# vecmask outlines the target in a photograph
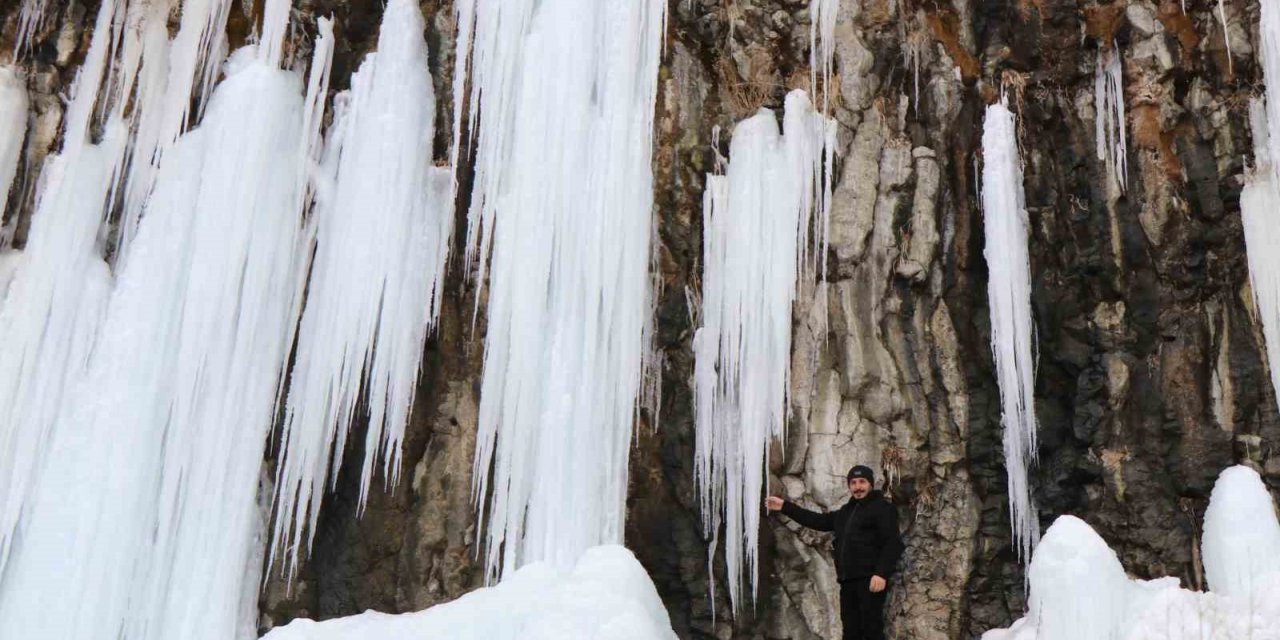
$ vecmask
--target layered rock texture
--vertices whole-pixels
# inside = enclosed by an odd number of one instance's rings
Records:
[[[855,462],[871,465],[899,510],[908,546],[889,601],[894,637],[921,640],[970,638],[1022,615],[1023,569],[1011,545],[996,382],[992,371],[978,175],[982,109],[1003,93],[1019,120],[1031,230],[1032,300],[1038,347],[1037,408],[1041,451],[1031,479],[1044,525],[1060,514],[1080,515],[1112,545],[1128,572],[1138,577],[1175,576],[1203,588],[1198,529],[1215,475],[1237,461],[1256,466],[1273,489],[1280,488],[1280,422],[1248,283],[1238,198],[1251,151],[1246,102],[1260,91],[1256,1],[1093,0],[841,0],[830,108],[840,127],[828,271],[821,283],[807,283],[795,311],[791,424],[771,459],[770,490],[816,509],[836,508],[845,499],[844,471]],[[662,295],[657,313],[663,372],[661,411],[644,411],[632,457],[626,542],[649,570],[681,638],[838,638],[835,574],[827,538],[775,516],[764,523],[757,604],[732,617],[723,588],[711,595],[709,579],[725,580],[723,559],[709,558],[693,485],[692,317],[699,281],[702,187],[735,122],[763,107],[780,109],[786,91],[809,86],[809,0],[671,0],[657,108],[654,161]],[[451,266],[440,327],[430,341],[398,486],[373,491],[364,517],[356,518],[360,452],[349,452],[335,492],[327,499],[311,557],[291,587],[277,578],[263,590],[261,626],[265,629],[299,616],[328,618],[366,610],[410,611],[454,598],[482,584],[471,484],[484,319],[472,320],[477,292],[456,258]],[[95,1],[50,0],[50,18],[19,61],[26,69],[33,111],[22,165],[5,220],[17,221],[17,246],[24,242],[39,164],[58,142],[65,90],[85,52]],[[339,90],[375,39],[382,4],[373,0],[302,0],[295,5],[295,48],[306,53],[315,16],[334,15],[337,29],[334,87]],[[1128,138],[1128,189],[1123,191],[1095,151],[1094,69],[1100,50],[1115,47],[1122,57]],[[449,0],[424,0],[439,106],[437,156],[449,145],[454,18]],[[0,63],[12,62],[19,1],[0,3]],[[253,32],[254,1],[233,5],[228,37],[234,46]]]

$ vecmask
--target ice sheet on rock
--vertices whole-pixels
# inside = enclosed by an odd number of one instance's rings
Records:
[[[245,569],[262,537],[256,503],[263,450],[272,421],[301,296],[298,164],[303,163],[302,88],[297,76],[251,58],[253,50],[243,50],[228,63],[227,76],[213,96],[201,128],[205,146],[192,226],[186,296],[172,302],[181,322],[175,344],[176,366],[168,375],[173,394],[168,400],[155,546],[140,609],[146,627],[135,630],[130,638],[178,638],[219,640],[238,636],[243,592],[257,589],[256,569]]]
[[[67,411],[58,416],[52,454],[0,587],[0,636],[105,640],[177,638],[212,640],[252,637],[254,614],[244,606],[256,597],[262,535],[257,500],[265,439],[271,425],[300,299],[299,165],[304,164],[301,87],[295,74],[264,65],[249,48],[234,56],[198,130],[181,138],[160,174],[139,234],[108,307],[105,329]],[[37,254],[34,231],[9,299],[18,294]],[[48,600],[71,602],[55,619],[40,614]]]
[[[1256,164],[1251,175],[1247,176],[1240,198],[1242,223],[1246,246],[1251,288],[1258,317],[1261,322],[1273,389],[1280,395],[1280,252],[1274,249],[1280,245],[1280,177],[1275,170],[1273,139],[1269,134],[1275,121],[1271,120],[1271,104],[1280,100],[1264,100],[1254,99],[1250,109]]]
[[[824,152],[834,140],[835,121],[818,114],[803,91],[794,91],[787,96],[781,133],[774,112],[765,110],[735,126],[726,175],[708,175],[703,210],[702,324],[694,339],[695,365],[696,477],[704,526],[715,547],[722,522],[731,601],[736,609],[743,604],[741,590],[745,580],[755,596],[760,505],[766,478],[770,440],[784,437],[789,402],[792,308],[801,274],[813,275],[813,265],[803,268],[805,262],[825,253],[825,239],[809,234],[814,222],[827,219],[823,180]],[[808,247],[810,237],[821,240]]]
[[[199,131],[183,136],[162,174],[128,268],[122,273],[111,297],[101,335],[87,373],[70,393],[77,400],[59,422],[37,498],[25,517],[25,532],[0,587],[0,636],[29,637],[34,633],[85,640],[116,640],[125,626],[129,598],[136,586],[134,568],[148,561],[149,534],[155,527],[155,499],[161,463],[165,400],[169,396],[168,375],[175,367],[177,324],[173,306],[186,290],[184,262],[191,243],[192,202],[199,187],[203,147]],[[65,599],[67,605],[56,618],[42,614],[49,599]]]
[[[983,159],[982,196],[986,245],[984,251],[989,273],[988,293],[991,321],[992,345],[1000,391],[1003,440],[1014,542],[1021,558],[1027,559],[1039,536],[1038,518],[1029,485],[1028,469],[1036,459],[1037,425],[1034,402],[1033,323],[1030,300],[1031,294],[1028,217],[1025,207],[1022,165],[1018,150],[1014,117],[1001,102],[989,106],[985,114],[982,142]]]
[[[587,640],[675,640],[666,611],[649,576],[628,550],[611,545],[588,549],[570,570],[559,570],[546,563],[532,563],[516,571],[496,586],[476,590],[458,599],[417,613],[391,615],[374,612],[320,622],[301,619],[267,633],[263,640],[417,640],[425,638],[448,638],[452,640],[557,640],[568,638]]]
[[[1260,3],[1259,8],[1259,23],[1260,59],[1265,87],[1264,100],[1261,106],[1255,103],[1250,105],[1254,109],[1262,108],[1265,112],[1265,118],[1253,117],[1254,145],[1259,168],[1266,166],[1275,178],[1280,179],[1280,135],[1270,136],[1259,132],[1259,121],[1266,124],[1265,129],[1271,132],[1280,132],[1280,8],[1272,3]]]
[[[409,416],[426,336],[439,313],[438,298],[452,226],[452,178],[450,170],[432,166],[435,107],[422,14],[413,0],[392,0],[386,8],[376,54],[370,54],[351,81],[352,87],[326,153],[337,162],[322,179],[328,186],[317,195],[318,240],[285,414],[283,444],[277,475],[278,518],[273,538],[275,552],[288,548],[287,564],[293,566],[309,544],[303,529],[313,533],[325,484],[336,479],[351,424],[366,386],[370,419],[364,450],[361,503],[367,494],[375,466],[379,466],[393,486],[400,466],[400,445]]]
[[[37,482],[46,447],[65,402],[65,390],[86,364],[104,308],[110,278],[97,243],[116,172],[125,150],[126,127],[118,119],[104,123],[100,144],[91,144],[88,135],[93,109],[105,74],[112,35],[111,24],[119,8],[117,1],[105,0],[99,8],[93,38],[70,92],[71,100],[66,110],[63,150],[47,160],[40,178],[33,217],[22,259],[13,274],[0,313],[0,407],[0,572],[1,576],[23,512]]]
[[[21,156],[28,118],[28,100],[25,85],[18,71],[13,68],[0,66],[0,218],[3,217]],[[7,229],[0,229],[0,248],[7,245],[11,232]]]
[[[487,327],[475,462],[475,498],[483,506],[489,576],[540,560],[567,567],[588,547],[622,541],[629,445],[649,340],[654,290],[650,274],[652,218],[652,130],[666,3],[660,0],[465,0],[458,2],[458,60],[470,60],[455,78],[455,113],[467,118],[475,156],[475,179],[468,219],[468,264],[477,263],[479,282],[488,277]]]

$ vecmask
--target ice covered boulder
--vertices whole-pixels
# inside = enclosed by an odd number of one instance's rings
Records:
[[[542,562],[525,566],[494,587],[480,589],[451,602],[414,613],[391,615],[370,611],[358,615],[321,622],[301,619],[271,631],[262,640],[517,640],[597,639],[602,640],[675,640],[669,617],[649,576],[630,551],[620,546],[599,546],[586,551],[572,571],[559,571]]]

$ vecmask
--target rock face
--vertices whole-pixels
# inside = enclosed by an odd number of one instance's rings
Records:
[[[1251,147],[1246,101],[1259,87],[1256,2],[1119,0],[1115,2],[842,0],[836,30],[836,72],[829,89],[841,133],[828,270],[821,284],[809,283],[795,311],[792,423],[771,459],[770,490],[814,508],[835,508],[844,500],[843,474],[854,463],[869,464],[899,507],[908,547],[889,600],[894,638],[968,639],[1024,612],[1023,569],[1010,543],[998,403],[990,349],[978,173],[982,108],[1003,93],[1019,119],[1031,229],[1032,298],[1039,358],[1036,396],[1041,458],[1031,477],[1044,524],[1068,512],[1084,518],[1112,545],[1127,571],[1138,577],[1175,576],[1203,588],[1198,529],[1214,476],[1235,461],[1254,465],[1273,489],[1280,487],[1280,421],[1249,291],[1239,208],[1242,177]],[[787,89],[809,86],[809,3],[805,0],[671,0],[655,129],[655,192],[664,294],[657,309],[664,382],[661,414],[644,414],[632,458],[627,543],[650,572],[679,636],[691,638],[837,638],[837,587],[827,539],[776,516],[764,524],[759,602],[733,619],[721,588],[711,595],[707,566],[723,582],[724,562],[708,555],[693,488],[692,335],[686,290],[698,284],[702,186],[714,160],[712,127],[721,128],[720,153],[726,153],[734,122],[762,107],[779,109]],[[266,629],[298,616],[330,617],[374,609],[405,612],[449,600],[484,583],[472,545],[477,538],[470,492],[483,322],[471,325],[476,292],[455,259],[440,328],[431,340],[405,451],[405,473],[391,492],[374,491],[364,517],[356,518],[359,452],[353,450],[322,515],[313,553],[290,589],[277,579],[263,591],[261,624]],[[24,63],[34,109],[21,176],[5,220],[17,219],[21,246],[40,160],[58,143],[63,93],[82,55],[96,2],[59,1]],[[1122,57],[1129,152],[1126,192],[1095,153],[1093,75],[1099,50],[1115,47]],[[381,2],[304,0],[295,7],[295,21],[335,12],[338,29],[334,87],[341,88],[375,37]],[[437,130],[448,134],[454,20],[449,0],[424,0],[440,106]],[[10,60],[18,2],[0,4],[0,64]],[[244,38],[254,2],[233,6],[232,39]]]

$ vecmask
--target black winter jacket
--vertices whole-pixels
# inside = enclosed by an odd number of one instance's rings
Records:
[[[843,581],[877,575],[887,580],[893,572],[904,548],[898,528],[896,508],[887,502],[880,491],[873,491],[861,500],[851,499],[837,511],[826,513],[816,513],[789,502],[784,502],[781,512],[803,526],[820,531],[834,531],[833,550],[839,581]]]

